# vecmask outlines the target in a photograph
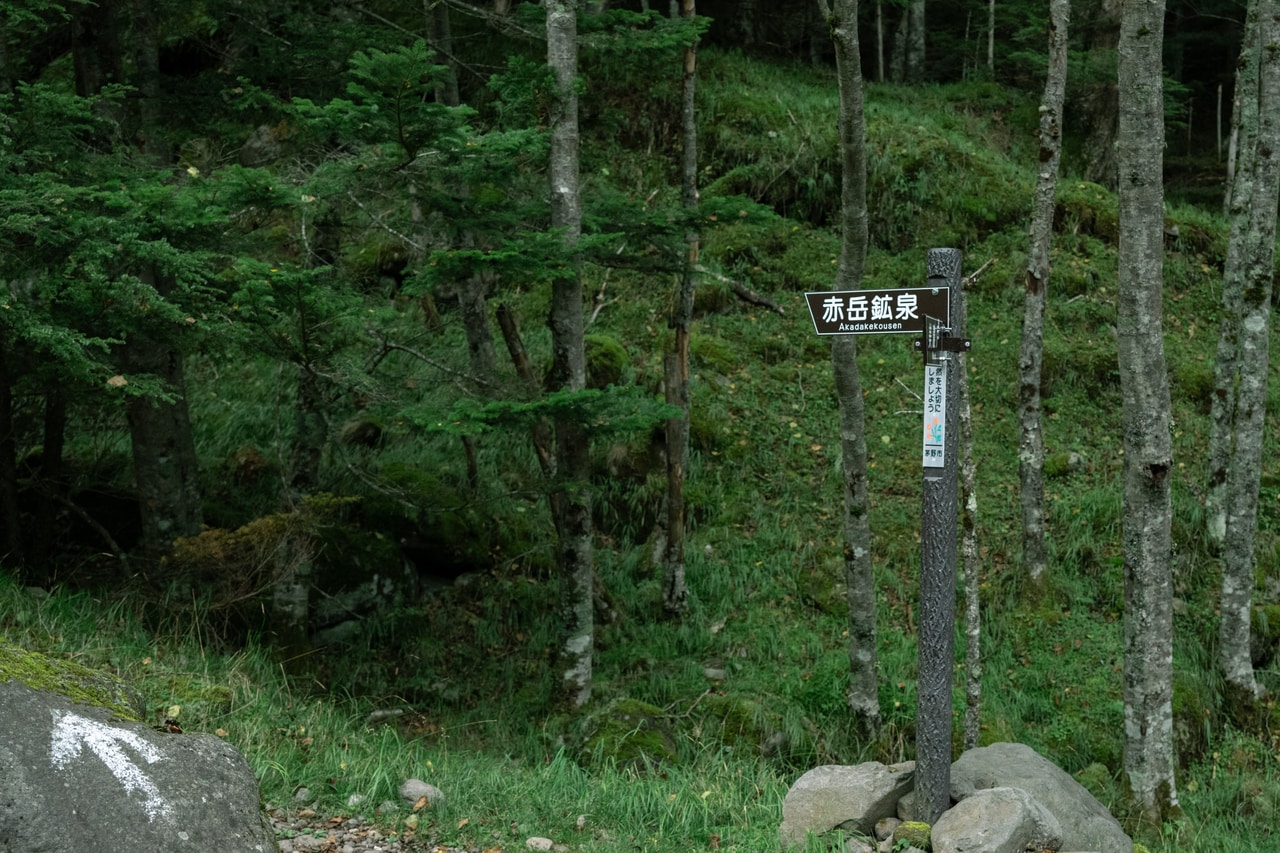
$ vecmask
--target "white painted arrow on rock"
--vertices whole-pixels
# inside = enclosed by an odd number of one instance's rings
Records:
[[[65,769],[68,764],[80,755],[83,747],[87,747],[102,761],[128,792],[139,791],[144,797],[143,807],[150,820],[169,815],[171,809],[161,796],[158,787],[126,753],[123,747],[128,746],[148,764],[164,759],[156,748],[135,733],[71,713],[54,712],[54,725],[51,744],[51,761],[59,769]]]

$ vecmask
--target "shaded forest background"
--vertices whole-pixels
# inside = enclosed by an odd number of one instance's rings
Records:
[[[846,610],[841,589],[835,409],[826,344],[811,333],[801,294],[831,286],[840,188],[830,40],[815,3],[699,3],[700,24],[671,19],[666,3],[617,3],[582,18],[580,79],[584,224],[578,257],[567,256],[549,222],[545,164],[551,99],[540,7],[527,3],[187,5],[137,2],[1,4],[0,254],[0,499],[9,637],[136,676],[202,726],[228,729],[278,799],[291,785],[320,782],[336,805],[350,791],[394,787],[373,759],[348,774],[351,745],[368,739],[333,720],[391,706],[409,710],[395,734],[425,750],[513,743],[531,767],[567,749],[583,767],[671,762],[709,774],[708,753],[777,775],[745,785],[756,798],[811,763],[907,757],[912,746],[918,553],[918,361],[903,338],[860,345],[868,412],[885,727],[874,743],[845,728]],[[1115,117],[1115,9],[1104,3],[1075,7],[1045,373],[1053,586],[1045,599],[1027,603],[1018,564],[1015,371],[1047,9],[1001,2],[988,55],[987,3],[929,3],[923,66],[911,78],[897,5],[862,6],[863,70],[868,87],[870,287],[920,286],[927,247],[961,247],[967,273],[993,262],[972,284],[970,331],[989,681],[983,739],[1029,741],[1118,808],[1121,584],[1114,174],[1107,169]],[[1176,740],[1192,824],[1261,850],[1280,797],[1270,716],[1241,722],[1223,704],[1213,664],[1216,554],[1202,541],[1203,456],[1226,234],[1221,212],[1241,5],[1169,3],[1166,37],[1166,333],[1175,403]],[[550,504],[559,488],[540,467],[531,432],[566,413],[589,428],[597,567],[596,714],[563,711],[553,665],[561,626]],[[694,318],[688,558],[691,612],[667,619],[652,555],[663,513],[662,360],[689,228],[703,233]],[[580,259],[586,296],[589,397],[567,400],[543,378],[553,360],[547,318],[550,281]],[[159,675],[147,646],[169,636],[211,652],[284,661],[300,697],[257,708],[235,691],[242,675],[174,653]],[[1275,473],[1267,467],[1259,527],[1255,667],[1270,686],[1280,631]],[[679,190],[681,50],[700,32],[700,206],[685,208]],[[143,634],[73,646],[96,601]],[[722,812],[675,832],[752,839],[727,791]],[[664,735],[640,740],[602,724],[622,702]],[[1192,837],[1175,826],[1148,841],[1191,850]],[[512,367],[512,340],[527,346],[529,374]],[[300,741],[330,726],[333,752]],[[254,727],[251,712],[287,720]],[[56,590],[54,605],[23,587]]]

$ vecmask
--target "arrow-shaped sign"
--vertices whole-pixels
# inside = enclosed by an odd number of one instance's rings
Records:
[[[123,747],[128,746],[148,764],[164,759],[159,750],[135,733],[71,713],[61,714],[55,711],[50,756],[55,767],[62,769],[79,756],[83,747],[88,747],[102,761],[128,792],[139,791],[144,797],[143,807],[150,820],[169,815],[171,810],[155,784],[125,752]]]

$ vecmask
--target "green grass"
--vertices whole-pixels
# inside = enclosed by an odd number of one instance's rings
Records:
[[[475,579],[377,620],[347,645],[284,664],[269,646],[210,624],[198,598],[178,611],[70,585],[42,598],[0,579],[0,637],[121,674],[138,684],[155,713],[176,705],[189,729],[221,732],[247,754],[269,802],[285,804],[305,785],[327,813],[346,814],[353,794],[373,809],[411,775],[440,786],[450,797],[444,812],[420,815],[418,831],[463,847],[519,846],[528,835],[546,835],[574,850],[664,850],[773,848],[787,785],[814,764],[909,758],[913,752],[920,508],[920,365],[907,336],[862,337],[857,348],[866,406],[884,732],[874,744],[854,740],[844,707],[848,624],[842,597],[839,429],[827,342],[813,334],[801,294],[830,287],[839,245],[829,225],[837,196],[834,80],[816,71],[772,68],[708,51],[703,61],[706,192],[749,192],[782,215],[749,217],[705,231],[702,262],[777,300],[785,316],[741,302],[714,280],[702,288],[692,350],[693,449],[688,481],[690,614],[681,622],[665,620],[650,538],[664,483],[650,433],[604,439],[594,445],[598,577],[614,618],[598,627],[594,704],[581,716],[555,709],[557,618],[551,527],[535,460],[524,432],[502,428],[478,436],[479,483],[471,485],[458,438],[421,426],[445,416],[459,397],[467,350],[447,299],[438,299],[439,328],[409,303],[389,321],[392,333],[433,361],[393,353],[371,377],[360,371],[361,341],[343,356],[347,389],[328,412],[335,429],[359,412],[378,418],[385,436],[378,450],[334,443],[323,462],[322,489],[361,498],[346,520],[392,534],[408,523],[462,552]],[[969,83],[958,87],[871,87],[868,98],[873,243],[864,284],[878,289],[922,283],[928,246],[950,244],[964,250],[966,272],[994,262],[971,289],[969,318],[984,629],[983,743],[1017,739],[1088,780],[1103,801],[1119,810],[1123,585],[1120,543],[1120,397],[1115,361],[1115,197],[1102,188],[1064,177],[1046,326],[1045,431],[1049,454],[1078,453],[1082,464],[1049,478],[1050,588],[1032,607],[1023,601],[1017,484],[1017,373],[1035,104],[1017,93]],[[1234,732],[1215,696],[1217,564],[1200,539],[1207,403],[1216,334],[1224,226],[1216,214],[1171,204],[1166,266],[1166,344],[1175,408],[1175,704],[1184,821],[1142,841],[1153,851],[1269,851],[1280,800],[1275,741],[1268,731]],[[292,434],[290,370],[239,356],[207,356],[191,362],[193,422],[210,489],[210,521],[233,527],[274,508],[281,492],[279,444]],[[586,269],[586,291],[605,289],[606,303],[590,329],[623,343],[635,384],[659,394],[671,282],[653,274]],[[591,713],[622,697],[656,705],[676,747],[676,762],[619,766],[585,750]],[[71,451],[86,482],[128,483],[128,447],[120,418],[79,413]],[[1277,463],[1267,459],[1259,533],[1259,601],[1278,568]],[[514,284],[501,295],[517,309],[534,364],[549,360],[545,291]],[[652,179],[647,155],[615,151],[614,174]],[[365,723],[377,709],[405,709],[390,726]],[[379,818],[389,829],[407,830],[404,806]],[[1259,676],[1274,692],[1280,685],[1274,663]]]

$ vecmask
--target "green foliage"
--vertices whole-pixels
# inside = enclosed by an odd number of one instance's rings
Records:
[[[554,90],[554,80],[551,71],[546,62],[533,60],[518,54],[508,57],[505,72],[490,77],[488,85],[494,96],[492,108],[496,114],[496,128],[509,130],[523,129],[543,124],[550,108]]]
[[[485,402],[468,398],[458,401],[451,412],[443,419],[436,419],[427,414],[416,416],[417,423],[425,428],[461,435],[481,433],[499,426],[525,429],[543,418],[576,422],[588,427],[592,435],[602,436],[637,432],[678,413],[678,408],[653,399],[643,389],[633,386],[613,386],[601,390],[592,388],[579,391],[556,391],[532,402],[500,401]]]

